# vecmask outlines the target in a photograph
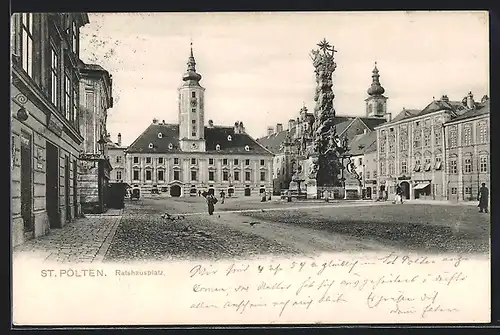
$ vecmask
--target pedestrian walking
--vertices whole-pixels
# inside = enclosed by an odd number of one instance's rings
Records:
[[[213,215],[214,210],[214,206],[218,201],[214,195],[210,193],[208,193],[206,197],[206,199],[208,207],[208,211],[209,215]]]
[[[198,195],[200,198],[201,194],[201,190],[198,190]]]
[[[225,193],[223,190],[220,192],[221,204],[224,204],[225,200]]]
[[[479,202],[478,206],[479,208],[479,212],[483,212],[488,213],[488,207],[489,193],[489,189],[487,188],[485,183],[482,183],[482,187],[480,188],[478,198],[479,198]]]
[[[398,202],[402,204],[403,202],[403,198],[402,189],[400,185],[397,185],[396,188],[396,194],[394,203],[398,203]]]

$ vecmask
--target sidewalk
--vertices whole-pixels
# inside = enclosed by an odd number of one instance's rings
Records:
[[[102,261],[110,245],[121,220],[123,210],[114,210],[114,209],[102,214],[86,214],[84,218],[79,218],[60,229],[51,229],[47,235],[34,239],[14,248],[13,253],[13,261],[19,257],[41,258],[45,261],[68,263],[83,263],[98,262]]]

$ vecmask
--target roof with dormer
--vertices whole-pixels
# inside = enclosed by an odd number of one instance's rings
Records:
[[[354,120],[358,119],[362,121],[370,130],[374,130],[374,127],[383,123],[387,121],[382,118],[359,117],[351,116],[336,116],[334,119],[334,123],[336,127],[337,134],[341,135],[353,124]],[[259,138],[256,140],[266,148],[275,154],[279,154],[284,150],[282,145],[286,137],[290,130],[283,130],[283,131]],[[292,139],[294,136],[296,131],[296,127],[293,127],[289,135]]]
[[[247,133],[235,133],[234,127],[220,126],[205,127],[206,153],[219,154],[235,154],[272,155],[272,153],[261,145]],[[179,136],[179,124],[153,123],[126,149],[127,153],[180,153],[184,152],[180,149]],[[217,151],[217,145],[221,147]],[[245,149],[248,145],[248,151]]]

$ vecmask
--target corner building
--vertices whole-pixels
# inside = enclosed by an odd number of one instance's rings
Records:
[[[211,119],[205,127],[205,111],[204,107],[205,89],[199,83],[202,77],[196,70],[196,62],[191,48],[187,71],[183,76],[183,84],[178,90],[178,124],[167,124],[154,119],[152,123],[126,150],[126,168],[129,183],[134,187],[140,188],[142,196],[157,192],[174,197],[197,196],[199,191],[212,191],[218,194],[221,190],[230,196],[250,196],[272,191],[272,174],[273,154],[246,133],[242,122],[235,122],[234,126],[216,126]]]

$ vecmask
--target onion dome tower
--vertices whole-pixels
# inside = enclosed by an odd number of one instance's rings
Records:
[[[387,113],[387,100],[388,98],[384,96],[385,90],[380,82],[380,76],[379,72],[376,61],[374,68],[372,72],[372,81],[371,85],[368,89],[367,92],[369,96],[365,101],[366,103],[366,117],[385,117]]]

